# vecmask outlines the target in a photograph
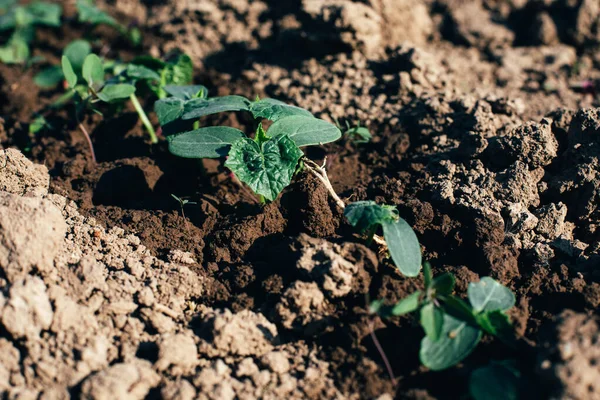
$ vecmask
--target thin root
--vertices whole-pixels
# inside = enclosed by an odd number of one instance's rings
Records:
[[[340,209],[345,210],[345,204],[343,200],[338,196],[333,187],[329,179],[325,168],[327,159],[326,156],[321,167],[313,161],[306,158],[303,160],[306,168],[309,172],[313,174],[316,178],[320,180],[333,198]],[[383,247],[384,251],[387,251],[387,244],[384,238],[378,235],[373,235],[373,241],[379,245]]]

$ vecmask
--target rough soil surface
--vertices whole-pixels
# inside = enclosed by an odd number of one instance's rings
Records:
[[[0,159],[0,398],[19,399],[107,398],[224,399],[451,399],[465,397],[470,372],[492,360],[513,359],[536,391],[529,398],[600,399],[598,364],[600,292],[600,97],[600,7],[597,0],[506,1],[478,0],[297,0],[101,1],[123,23],[138,22],[144,32],[144,45],[138,50],[106,29],[95,29],[95,51],[108,42],[107,56],[128,60],[145,51],[157,56],[178,48],[194,57],[198,82],[207,86],[212,95],[272,96],[308,109],[320,118],[369,127],[374,140],[360,145],[349,138],[306,152],[314,161],[325,159],[335,190],[348,201],[369,200],[395,205],[415,230],[435,273],[452,272],[457,278],[457,294],[481,276],[492,276],[516,292],[517,305],[510,315],[524,348],[513,350],[490,338],[458,367],[436,374],[418,365],[418,348],[422,332],[413,316],[382,320],[368,314],[367,298],[395,302],[423,286],[420,279],[404,279],[390,262],[356,235],[319,181],[301,172],[278,200],[264,207],[231,179],[220,161],[181,160],[169,155],[164,144],[150,146],[131,106],[113,119],[90,114],[83,121],[92,137],[99,163],[93,165],[87,144],[66,110],[48,114],[51,128],[29,135],[30,119],[60,94],[58,90],[38,90],[31,81],[40,66],[25,70],[0,64],[0,141],[5,149]],[[72,21],[59,30],[40,30],[33,53],[56,63],[66,42],[85,35],[86,28]],[[228,124],[245,130],[253,123],[242,115],[208,117],[202,124]],[[373,326],[398,382],[392,382],[369,333]],[[171,194],[197,203],[181,206]]]

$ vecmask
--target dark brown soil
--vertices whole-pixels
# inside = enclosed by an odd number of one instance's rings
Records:
[[[394,386],[371,339],[365,297],[395,302],[422,286],[420,279],[404,279],[388,259],[376,256],[377,248],[344,248],[346,258],[362,268],[348,294],[327,296],[320,312],[326,322],[307,327],[287,324],[277,309],[295,282],[311,282],[296,266],[306,243],[304,234],[342,246],[361,243],[319,181],[301,172],[278,200],[263,207],[231,178],[221,162],[177,159],[169,154],[163,142],[151,146],[135,113],[129,108],[113,119],[90,114],[84,122],[92,137],[98,163],[93,164],[86,142],[66,111],[47,113],[52,127],[34,136],[27,134],[30,118],[57,97],[58,91],[39,91],[31,81],[38,65],[29,70],[0,65],[0,138],[4,147],[18,147],[31,159],[48,167],[51,178],[50,191],[75,201],[81,213],[108,229],[118,227],[138,236],[153,255],[167,262],[172,249],[188,252],[194,257],[193,272],[206,279],[200,305],[240,312],[248,309],[264,316],[279,329],[282,343],[304,343],[317,349],[318,358],[330,363],[335,388],[349,398],[374,398],[387,393],[399,398],[459,398],[465,394],[470,371],[492,359],[515,359],[537,389],[534,398],[579,391],[564,389],[563,374],[534,373],[539,331],[563,311],[597,315],[600,303],[600,180],[600,107],[598,92],[575,89],[575,83],[600,79],[600,8],[592,1],[495,1],[411,0],[397,10],[393,1],[215,1],[197,9],[177,1],[116,4],[119,18],[129,18],[142,10],[149,14],[143,48],[135,49],[100,29],[98,43],[113,43],[108,56],[126,59],[146,51],[158,54],[178,46],[193,56],[198,67],[196,81],[209,87],[211,93],[277,97],[306,108],[323,118],[366,124],[375,138],[368,144],[355,144],[348,138],[307,152],[310,158],[327,161],[329,175],[338,194],[351,201],[368,199],[398,206],[400,213],[414,228],[436,274],[449,270],[457,276],[457,293],[465,293],[468,283],[489,275],[512,289],[519,299],[511,315],[518,335],[528,344],[514,351],[496,340],[487,339],[462,365],[437,374],[419,365],[418,350],[422,332],[413,317],[374,321],[377,335],[399,381]],[[82,27],[72,22],[61,31],[44,31],[36,43],[37,52],[56,62],[64,44],[84,33]],[[202,124],[220,123],[246,129],[252,124],[241,115],[211,117]],[[194,202],[182,207],[171,194]],[[552,386],[538,385],[552,378]]]

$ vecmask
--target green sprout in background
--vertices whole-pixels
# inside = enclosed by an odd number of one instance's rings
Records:
[[[0,61],[7,64],[21,64],[30,60],[31,51],[29,45],[35,37],[35,27],[39,26],[60,27],[62,10],[59,5],[45,2],[34,2],[27,5],[18,5],[16,0],[0,0],[0,32],[13,31],[8,41],[4,46],[0,47]]]

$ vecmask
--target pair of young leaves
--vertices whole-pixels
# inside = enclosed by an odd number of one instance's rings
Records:
[[[240,130],[229,127],[206,127],[169,136],[169,149],[172,154],[187,158],[216,158],[227,156],[226,166],[234,173],[239,180],[245,183],[255,192],[269,201],[274,201],[284,188],[289,185],[303,154],[300,147],[331,142],[341,138],[341,131],[334,125],[316,118],[309,111],[272,99],[266,99],[251,101],[241,96],[227,96],[208,99],[188,96],[176,96],[157,101],[154,107],[163,129],[170,124],[197,119],[207,115],[228,111],[243,111],[251,113],[256,120],[268,119],[273,122],[267,133],[260,123],[254,139],[250,139]]]
[[[469,284],[467,292],[469,304],[452,294],[455,282],[454,275],[446,273],[432,279],[430,265],[425,263],[424,273],[425,291],[417,291],[391,307],[384,307],[381,301],[373,302],[372,309],[383,316],[398,316],[419,310],[420,316],[420,323],[427,335],[422,339],[419,353],[421,362],[431,370],[442,370],[457,364],[469,355],[477,345],[484,331],[508,342],[512,341],[510,321],[505,313],[515,305],[515,297],[511,291],[490,277],[484,277],[478,282]]]

